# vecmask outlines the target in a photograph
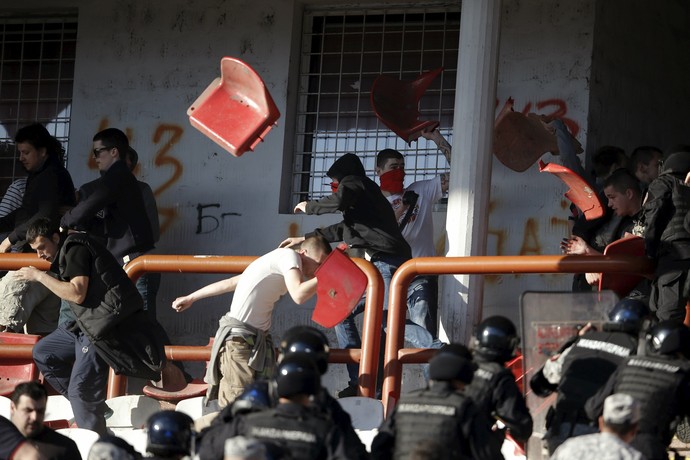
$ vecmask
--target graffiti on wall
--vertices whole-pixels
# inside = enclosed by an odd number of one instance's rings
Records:
[[[219,229],[222,225],[225,218],[229,216],[241,216],[241,213],[233,212],[221,212],[216,214],[212,211],[215,209],[220,209],[221,205],[217,203],[206,204],[198,203],[196,208],[197,210],[197,221],[196,234],[206,234],[211,233]],[[206,221],[208,225],[204,225]]]
[[[158,168],[167,167],[171,170],[169,177],[160,186],[153,190],[154,196],[158,199],[162,193],[178,181],[182,175],[184,169],[182,163],[172,155],[171,151],[176,143],[180,140],[185,130],[179,125],[161,123],[157,126],[151,139],[153,145],[155,149],[153,160],[154,166]],[[160,233],[163,234],[170,226],[177,217],[177,210],[173,207],[167,207],[159,206],[158,209],[159,218],[161,218],[160,227]],[[135,134],[132,128],[126,126],[123,130],[134,146]],[[100,120],[97,132],[110,127],[109,119],[105,117]],[[97,165],[93,156],[88,154],[88,168],[92,170],[97,170]],[[140,164],[134,170],[135,176],[140,169]]]
[[[568,106],[565,100],[558,98],[550,98],[534,102],[528,101],[520,111],[518,106],[514,104],[514,110],[526,115],[531,112],[562,120],[569,130],[573,137],[576,137],[580,130],[579,124],[574,120],[566,116],[568,111]],[[499,101],[497,100],[497,107],[503,107],[503,105],[499,105]]]

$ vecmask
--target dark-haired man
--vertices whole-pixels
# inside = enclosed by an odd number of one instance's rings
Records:
[[[47,402],[47,391],[43,385],[35,381],[21,383],[16,386],[10,397],[11,401],[10,413],[11,420],[20,432],[47,458],[53,460],[80,460],[81,456],[76,443],[71,439],[59,433],[44,425],[44,420]]]
[[[639,182],[627,169],[622,168],[613,172],[604,182],[604,193],[608,201],[608,207],[612,209],[615,215],[621,219],[612,231],[609,243],[624,237],[628,233],[633,233],[635,224],[639,220],[642,207],[642,195]],[[564,254],[573,255],[599,255],[603,253],[594,248],[581,237],[576,235],[571,235],[571,237],[563,240],[561,244],[561,248]],[[586,277],[587,281],[590,285],[598,282],[600,274],[588,273]]]
[[[69,309],[62,312],[61,321],[57,329],[37,343],[33,350],[33,358],[48,383],[70,401],[77,425],[97,432],[102,435],[106,433],[104,413],[109,367],[113,368],[115,372],[134,377],[159,380],[162,367],[165,363],[162,329],[158,323],[151,321],[143,310],[142,298],[118,262],[107,249],[83,233],[72,233],[64,238],[48,219],[38,219],[27,229],[27,240],[40,258],[51,262],[52,275],[32,267],[24,267],[16,273],[20,279],[39,282],[68,303]]]
[[[88,184],[88,188],[81,191],[80,202],[62,217],[60,224],[63,228],[79,230],[88,230],[93,218],[100,212],[103,216],[103,230],[107,248],[122,265],[152,249],[154,245],[152,229],[145,207],[140,187],[136,179],[126,164],[125,156],[130,148],[128,138],[120,129],[108,128],[94,135],[92,152],[101,175],[99,179]]]
[[[74,192],[74,187],[71,176],[62,163],[62,158],[64,151],[60,142],[48,132],[44,126],[37,122],[19,129],[15,136],[15,141],[19,155],[19,160],[28,174],[25,189],[20,207],[7,215],[0,218],[0,232],[11,232],[0,244],[0,253],[9,252],[13,246],[19,244],[24,245],[27,227],[32,222],[40,217],[47,217],[55,221],[59,220],[61,214],[66,207],[73,206],[75,201]]]

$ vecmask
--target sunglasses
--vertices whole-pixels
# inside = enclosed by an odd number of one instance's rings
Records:
[[[101,148],[96,148],[92,150],[94,158],[98,158],[101,152],[108,150],[111,150],[115,147],[99,147]]]

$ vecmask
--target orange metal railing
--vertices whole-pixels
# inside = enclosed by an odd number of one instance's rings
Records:
[[[330,362],[343,363],[360,363],[360,395],[374,397],[379,355],[377,351],[380,347],[383,297],[383,281],[380,274],[373,264],[363,259],[354,258],[354,261],[365,274],[368,279],[362,336],[362,350],[331,350]],[[241,273],[256,257],[242,256],[192,256],[170,255],[145,255],[135,259],[126,266],[125,271],[134,282],[143,274],[147,272],[192,273]],[[169,359],[207,361],[210,356],[210,346],[168,346],[165,353]],[[108,398],[125,394],[126,380],[124,376],[117,375],[111,370],[109,378]]]
[[[644,257],[616,256],[475,256],[473,257],[431,257],[411,259],[399,267],[391,281],[389,297],[389,309],[384,364],[383,403],[387,415],[399,398],[402,378],[402,364],[428,362],[434,351],[419,349],[404,349],[404,325],[406,313],[407,290],[412,279],[418,275],[487,274],[546,273],[575,273],[600,272],[649,274],[653,272],[654,262]]]
[[[643,257],[612,256],[484,256],[480,257],[437,257],[412,259],[401,266],[396,272],[390,287],[390,301],[384,370],[383,402],[388,413],[399,397],[403,364],[427,362],[434,350],[402,348],[404,337],[403,331],[406,308],[406,292],[410,282],[416,275],[547,273],[609,272],[647,274],[653,271],[653,262]],[[354,260],[368,277],[367,298],[362,335],[362,350],[332,350],[330,361],[337,363],[360,362],[360,393],[365,396],[374,395],[382,313],[383,285],[380,275],[373,265],[361,259]],[[134,280],[146,272],[240,273],[255,257],[146,255],[136,259],[127,266],[127,273]],[[32,265],[42,269],[49,269],[49,264],[36,258],[35,254],[2,254],[0,258],[0,269],[17,269],[23,266]],[[167,358],[179,360],[209,360],[210,347],[166,346]],[[24,345],[0,345],[0,358],[25,358],[31,355],[31,347]],[[108,398],[123,394],[124,378],[111,373]]]
[[[371,263],[363,259],[354,258],[355,263],[366,274],[368,281],[362,335],[362,349],[332,349],[330,355],[330,363],[360,363],[360,394],[374,397],[379,355],[377,351],[381,345],[380,331],[382,319],[383,289],[383,282],[380,274]],[[249,256],[196,256],[174,255],[147,255],[136,258],[128,264],[125,270],[130,278],[135,281],[146,272],[189,273],[240,273],[257,257]],[[31,265],[43,270],[48,270],[50,266],[49,262],[39,259],[33,252],[20,254],[0,254],[0,270],[17,270],[22,267]],[[210,346],[166,346],[166,354],[169,359],[188,361],[207,361],[210,357]],[[0,359],[31,359],[32,346],[2,344],[0,348]],[[125,376],[117,375],[111,370],[109,375],[108,398],[125,394],[126,380]],[[361,352],[369,349],[368,353]]]

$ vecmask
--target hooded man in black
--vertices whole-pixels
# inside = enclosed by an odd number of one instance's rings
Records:
[[[380,272],[384,281],[384,310],[383,325],[386,325],[389,286],[394,272],[402,263],[411,258],[411,248],[402,235],[393,210],[377,184],[366,176],[365,169],[360,160],[355,154],[348,153],[339,158],[326,173],[332,180],[331,187],[334,193],[319,200],[299,202],[293,212],[319,215],[327,213],[342,212],[343,218],[342,222],[314,230],[303,237],[288,238],[281,243],[281,247],[289,247],[299,243],[307,237],[317,234],[324,236],[329,242],[344,241],[351,248],[363,249],[367,257]],[[354,316],[363,311],[363,306],[359,304],[350,317],[335,327],[340,347],[347,348],[361,348],[361,339],[354,322]],[[356,382],[351,381],[349,388],[356,387]],[[429,334],[424,328],[419,327],[424,333]],[[378,370],[381,372],[382,359]]]
[[[301,202],[295,208],[295,212],[319,215],[329,213],[343,212],[343,222],[309,232],[305,237],[320,233],[330,242],[344,241],[352,248],[363,248],[372,261],[376,258],[384,258],[402,263],[411,257],[411,250],[400,231],[393,210],[375,182],[367,177],[364,166],[356,155],[351,153],[341,156],[326,173],[333,181],[331,185],[334,193],[319,200]]]

